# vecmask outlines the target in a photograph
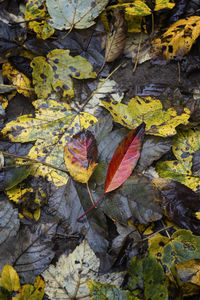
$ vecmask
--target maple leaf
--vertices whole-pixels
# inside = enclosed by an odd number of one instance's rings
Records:
[[[164,110],[161,101],[150,97],[146,97],[142,98],[137,96],[129,101],[128,105],[123,104],[113,100],[114,99],[109,99],[102,101],[105,108],[110,112],[113,117],[114,121],[119,123],[124,126],[130,129],[134,129],[143,122],[146,124],[146,133],[165,137],[177,134],[176,133],[176,127],[180,124],[187,124],[190,116],[190,111],[186,108],[184,108],[184,112],[182,114],[178,114],[174,108],[169,108],[168,110]]]

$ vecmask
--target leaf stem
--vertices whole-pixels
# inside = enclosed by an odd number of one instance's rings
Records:
[[[35,91],[34,88],[25,87],[17,86],[19,85],[14,85],[0,84],[0,87],[7,87],[15,89],[18,89],[30,91]]]
[[[56,166],[45,162],[43,162],[39,160],[33,159],[26,156],[24,156],[8,153],[10,152],[0,151],[3,155],[8,156],[14,157],[17,158],[26,160],[30,161],[34,163],[39,163],[51,168],[67,173],[70,176],[68,171],[67,170]]]
[[[96,206],[101,200],[105,194],[104,192],[103,195],[92,205],[94,206],[92,206],[83,214],[78,218],[77,217],[77,221],[79,221],[86,215],[94,208],[96,207]]]
[[[96,206],[91,193],[90,190],[88,183],[87,181],[86,184],[89,196],[90,196],[90,199],[93,205],[95,205],[95,209],[96,208],[98,207]]]

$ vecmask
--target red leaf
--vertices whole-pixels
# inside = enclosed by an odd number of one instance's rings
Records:
[[[88,131],[83,130],[72,137],[65,147],[64,152],[64,156],[65,164],[71,176],[77,181],[84,183],[88,182],[88,181],[94,170],[97,164],[96,165],[97,152],[98,154],[97,146],[95,138],[92,133]]]
[[[106,193],[114,190],[124,183],[131,174],[136,165],[138,160],[140,156],[140,152],[142,144],[142,135],[143,137],[145,127],[143,122],[139,127],[129,133],[121,142],[115,151],[115,152],[109,165],[106,177],[104,189],[104,193]]]
[[[114,190],[124,183],[131,174],[136,165],[140,155],[142,144],[142,139],[144,135],[145,129],[145,124],[143,123],[135,129],[130,132],[121,142],[117,148],[111,160],[109,165],[105,181],[104,192],[102,196],[86,212],[77,219],[78,221],[93,209],[100,202],[104,195],[104,194]]]

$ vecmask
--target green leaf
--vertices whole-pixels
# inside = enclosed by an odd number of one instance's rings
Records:
[[[36,113],[35,116],[31,115],[25,115],[21,116],[7,124],[2,131],[3,135],[7,135],[11,141],[25,143],[25,142],[36,141],[34,146],[30,150],[28,156],[33,159],[37,159],[56,166],[65,168],[63,155],[64,147],[71,137],[82,129],[87,128],[98,120],[90,114],[82,112],[79,114],[69,109],[69,105],[63,103],[59,103],[53,100],[38,100],[32,103],[36,109]],[[36,164],[34,164],[31,169],[31,175],[46,177],[49,181],[53,181],[57,185],[67,184],[68,176],[65,172],[55,170],[47,166]]]
[[[130,291],[134,291],[141,290],[143,293],[144,299],[149,300],[168,300],[168,282],[162,267],[158,261],[151,255],[147,257],[142,259],[138,259],[138,257],[134,257],[131,262],[129,270],[129,274],[131,278],[128,283],[128,287]]]
[[[78,79],[82,79],[95,78],[96,74],[93,70],[92,66],[84,57],[78,56],[72,57],[69,50],[56,49],[48,53],[47,58],[40,56],[33,59],[31,63],[33,70],[32,77],[33,75],[33,83],[35,87],[35,91],[39,99],[40,98],[46,98],[50,97],[51,93],[55,92],[59,94],[63,97],[71,98],[75,95],[74,93],[72,77]]]
[[[49,24],[55,28],[60,30],[67,29],[73,29],[71,28],[81,29],[88,28],[95,24],[94,19],[98,17],[99,15],[104,9],[108,2],[108,0],[89,0],[85,1],[81,0],[74,0],[70,1],[60,0],[56,1],[52,0],[47,0],[46,3],[49,14],[51,17]]]
[[[131,99],[127,105],[118,102],[111,99],[105,101],[101,101],[106,109],[109,110],[115,121],[128,128],[133,129],[140,125],[143,122],[145,122],[146,126],[145,132],[148,134],[161,136],[165,137],[175,135],[176,133],[176,127],[180,124],[187,124],[190,116],[190,111],[186,108],[184,108],[184,112],[181,114],[177,113],[174,108],[169,108],[168,110],[164,110],[162,104],[160,100],[149,97],[142,98],[137,96]]]
[[[92,280],[88,280],[87,283],[89,287],[92,298],[90,299],[97,300],[109,300],[113,299],[124,300],[129,300],[133,299],[131,293],[127,290],[123,290],[116,286],[112,285],[108,285]]]
[[[156,170],[161,178],[162,177],[172,179],[178,181],[187,186],[195,191],[198,191],[200,186],[200,177],[193,175],[192,171],[193,157],[196,151],[200,149],[200,129],[188,129],[186,130],[179,130],[177,135],[174,139],[174,143],[172,149],[175,156],[178,160],[160,162],[156,166]]]
[[[170,274],[173,264],[177,264],[188,261],[192,259],[200,259],[200,237],[194,235],[188,230],[178,230],[172,235],[170,239],[160,234],[156,234],[156,235],[148,239],[149,247],[149,253],[154,255],[158,259],[159,259],[165,268],[166,274]]]
[[[28,0],[26,4],[25,16],[25,20],[30,22],[28,22],[28,24],[31,29],[37,34],[37,38],[47,39],[48,38],[52,35],[54,34],[54,28],[50,26],[47,22],[48,14],[46,9],[44,0]],[[35,20],[31,22],[30,23],[31,20]]]

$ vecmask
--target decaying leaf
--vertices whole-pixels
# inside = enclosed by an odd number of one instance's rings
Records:
[[[111,284],[121,285],[123,278],[123,274],[117,273],[112,273],[104,275],[98,275],[98,271],[100,262],[90,247],[87,241],[85,239],[80,245],[76,247],[74,251],[66,257],[64,254],[60,257],[56,265],[57,266],[51,265],[42,274],[46,283],[45,288],[45,293],[48,295],[49,299],[67,300],[75,299],[88,299],[90,294],[87,282],[87,280],[94,280],[99,281],[106,284]]]
[[[66,142],[68,142],[72,136],[84,128],[86,129],[98,120],[90,114],[82,112],[78,114],[68,108],[70,106],[64,103],[59,103],[53,100],[38,100],[32,103],[36,109],[36,113],[35,116],[31,115],[24,115],[17,118],[17,120],[12,121],[6,125],[2,131],[3,135],[7,135],[11,141],[24,143],[30,141],[36,141],[35,145],[30,149],[28,156],[31,158],[41,160],[59,167],[64,167],[64,162],[63,153]],[[66,184],[69,176],[64,172],[55,170],[47,166],[34,164],[31,173],[36,176],[47,177],[48,180],[52,181],[58,186]]]
[[[120,3],[116,5],[110,6],[109,5],[108,9],[124,8],[125,12],[130,15],[133,16],[146,16],[151,14],[151,10],[144,1],[138,0],[133,1],[135,2],[124,3]]]
[[[90,0],[86,1],[80,0],[74,0],[70,1],[61,0],[57,1],[53,0],[47,0],[46,3],[49,14],[51,16],[51,20],[49,22],[50,25],[59,30],[76,28],[77,29],[81,29],[88,28],[95,24],[94,19],[98,17],[99,15],[104,9],[108,2],[108,0],[94,0],[96,1]]]
[[[96,161],[98,152],[96,141],[92,133],[88,131],[83,130],[74,136],[73,136],[67,144],[64,149],[64,156],[65,164],[72,177],[77,181],[84,183],[88,182],[94,170],[97,165]]]
[[[192,259],[200,259],[200,237],[194,235],[188,230],[178,230],[172,235],[170,239],[169,238],[158,233],[154,237],[149,237],[148,241],[149,245],[149,253],[154,255],[158,259],[160,260],[165,269],[166,274],[170,275],[172,266],[175,264],[186,262]]]
[[[25,75],[17,70],[8,62],[6,63],[4,63],[2,67],[2,74],[3,76],[8,78],[12,83],[14,85],[24,88],[30,88],[31,86],[31,82],[29,78]],[[20,93],[24,95],[26,97],[30,97],[32,94],[33,93],[29,91],[24,89],[17,88],[18,93]]]
[[[161,52],[168,61],[176,56],[182,57],[183,56],[189,52],[193,44],[196,40],[198,37],[200,33],[200,17],[198,16],[192,16],[185,19],[178,20],[178,21],[172,24],[169,28],[161,37],[154,40],[153,45],[154,51],[157,56],[158,56]]]
[[[169,179],[159,178],[153,180],[153,183],[160,192],[160,196],[159,198],[161,201],[165,211],[165,215],[172,221],[179,226],[183,228],[191,230],[195,234],[200,235],[200,221],[195,217],[196,213],[200,213],[200,199],[198,195],[193,191],[184,185],[178,182]]]
[[[28,0],[26,4],[25,16],[25,20],[28,21],[28,24],[31,29],[37,34],[37,38],[47,39],[48,38],[52,35],[54,34],[54,28],[50,26],[47,22],[48,14],[46,9],[44,0]],[[31,23],[31,20],[35,20],[33,21]]]
[[[17,273],[13,267],[9,265],[5,265],[2,271],[0,281],[0,299],[3,300],[8,300],[12,299],[19,300],[42,300],[44,295],[44,282],[41,278],[40,276],[36,277],[35,283],[32,285],[28,284],[24,285],[21,288],[20,284],[19,277]],[[13,294],[15,295],[13,298]]]
[[[126,33],[127,29],[126,26],[126,22],[124,18],[124,14],[122,10],[120,8],[116,8],[113,12],[112,18],[110,24],[109,32],[107,36],[106,44],[105,61],[107,62],[111,62],[115,60],[123,51],[125,46],[126,40]]]
[[[72,57],[69,50],[55,49],[48,53],[47,58],[40,56],[37,57],[32,60],[31,65],[33,69],[33,83],[35,87],[35,91],[39,99],[40,98],[46,98],[50,97],[52,92],[57,92],[63,97],[71,98],[74,97],[74,93],[72,77],[78,79],[96,78],[96,74],[93,69],[92,65],[84,58],[79,56]]]
[[[174,1],[168,0],[156,0],[155,2],[155,6],[154,11],[158,11],[164,9],[172,9],[175,5],[176,4],[172,2]]]
[[[138,259],[137,257],[134,257],[130,264],[129,272],[130,278],[128,285],[129,290],[132,292],[133,299],[141,299],[164,300],[168,300],[168,283],[167,278],[162,267],[158,261],[151,255],[150,255],[142,259]]]
[[[150,97],[146,97],[142,98],[137,96],[131,99],[127,105],[117,102],[112,99],[108,99],[103,101],[102,102],[106,109],[110,111],[110,112],[113,117],[114,121],[120,123],[121,125],[131,129],[135,128],[143,122],[145,122],[146,126],[146,133],[148,134],[162,136],[164,137],[169,136],[176,134],[176,127],[180,124],[187,124],[190,116],[190,111],[186,108],[184,108],[184,113],[180,114],[173,108],[169,108],[168,110],[164,110],[161,101]]]
[[[200,187],[200,177],[193,175],[192,170],[193,156],[200,148],[200,129],[189,129],[187,130],[179,130],[177,135],[174,139],[174,144],[172,148],[174,154],[177,160],[167,161],[161,162],[156,165],[156,170],[161,177],[169,178],[180,182],[184,184],[195,191],[198,191]]]

